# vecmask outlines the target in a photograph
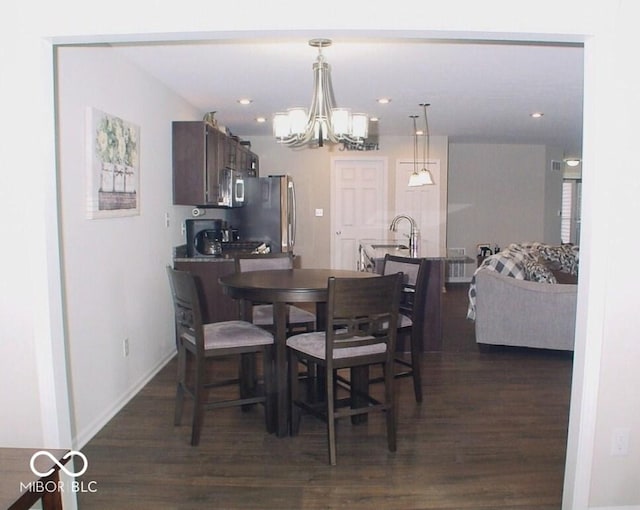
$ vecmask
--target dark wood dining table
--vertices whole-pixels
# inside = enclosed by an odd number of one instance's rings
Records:
[[[286,337],[287,339],[286,308],[287,303],[316,303],[317,329],[321,330],[324,326],[329,277],[344,278],[355,278],[374,277],[379,275],[371,273],[347,270],[329,269],[291,269],[287,270],[268,270],[236,273],[218,278],[225,294],[241,301],[241,315],[244,320],[252,320],[251,308],[253,303],[272,303],[274,316],[275,369],[276,385],[276,433],[280,438],[289,434],[289,401],[287,378]]]
[[[62,505],[59,472],[60,467],[67,463],[66,455],[70,450],[57,449],[44,451],[35,449],[19,448],[0,448],[0,508],[15,510],[26,510],[31,508],[37,501],[41,501],[43,510],[62,510]],[[34,472],[35,468],[39,473]]]

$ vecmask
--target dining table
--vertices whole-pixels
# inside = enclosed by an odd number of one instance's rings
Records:
[[[62,492],[65,487],[59,476],[59,472],[68,461],[69,450],[61,449],[54,449],[44,450],[24,448],[6,448],[2,447],[0,453],[0,508],[12,510],[27,510],[32,508],[36,502],[40,502],[42,510],[62,510]]]
[[[240,301],[241,319],[251,321],[253,303],[273,303],[273,322],[276,407],[275,418],[275,433],[279,438],[289,435],[289,400],[286,343],[287,335],[287,303],[314,303],[316,310],[316,330],[322,330],[326,323],[326,304],[328,292],[328,281],[329,277],[342,278],[362,278],[379,276],[373,273],[350,270],[315,268],[304,268],[300,269],[266,270],[235,273],[218,278],[225,294]]]

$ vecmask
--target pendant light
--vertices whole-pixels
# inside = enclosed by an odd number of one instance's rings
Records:
[[[419,105],[423,107],[425,122],[425,129],[423,143],[423,168],[419,171],[421,185],[434,185],[435,182],[431,173],[428,168],[430,156],[430,134],[427,111],[427,107],[431,105],[427,103],[422,103]]]
[[[417,115],[411,115],[410,117],[413,121],[413,167],[414,165],[413,171],[409,179],[408,186],[411,187],[415,187],[423,185],[421,181],[421,178],[417,168],[418,138],[418,134],[417,127],[416,123]]]
[[[424,137],[423,140],[422,169],[419,171],[417,170],[418,132],[416,125],[416,120],[417,116],[409,116],[413,119],[414,125],[414,170],[410,177],[408,186],[411,187],[436,184],[428,167],[430,158],[430,134],[427,111],[427,107],[431,105],[428,103],[420,103],[420,105],[423,109],[425,121],[425,131],[422,133]]]

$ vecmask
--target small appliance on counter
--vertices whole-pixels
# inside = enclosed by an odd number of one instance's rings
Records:
[[[251,252],[255,250],[264,243],[260,240],[251,241],[249,240],[240,240],[240,236],[239,229],[228,225],[226,220],[220,219],[199,219],[185,219],[186,233],[186,254],[188,258],[221,257],[229,256],[239,252]]]
[[[206,256],[220,256],[222,251],[221,242],[222,242],[223,230],[226,226],[226,221],[219,219],[185,219],[186,233],[187,257]]]

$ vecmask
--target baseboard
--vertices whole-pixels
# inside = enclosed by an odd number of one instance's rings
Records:
[[[640,510],[640,505],[626,505],[624,506],[618,506],[596,507],[589,507],[589,510]]]
[[[446,279],[446,283],[470,283],[472,278],[467,276],[462,276],[464,277],[449,277]]]
[[[73,441],[74,445],[74,449],[80,450],[135,396],[156,375],[176,354],[175,349],[172,349],[148,372],[140,378],[138,382],[135,384],[113,404],[113,406],[91,423],[84,431],[77,433]]]

